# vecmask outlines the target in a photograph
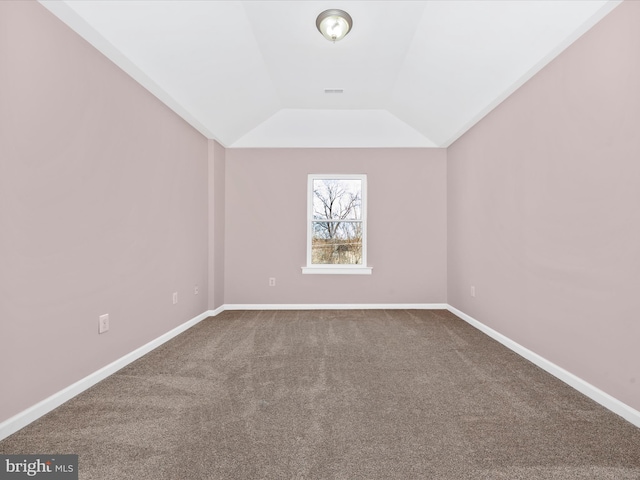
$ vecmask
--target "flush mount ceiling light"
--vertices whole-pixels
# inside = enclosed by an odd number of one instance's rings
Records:
[[[319,14],[316,20],[316,25],[321,34],[327,39],[335,43],[343,38],[348,34],[352,27],[353,23],[351,16],[343,10],[335,9],[329,9]]]

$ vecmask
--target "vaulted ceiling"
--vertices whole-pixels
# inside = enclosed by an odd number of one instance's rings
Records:
[[[447,147],[473,125],[621,2],[617,0],[537,0],[321,1],[41,0],[41,3],[206,136],[230,147]],[[330,8],[342,8],[353,17],[353,30],[341,41],[331,44],[317,30],[314,23],[319,13]],[[343,93],[324,93],[338,88]]]

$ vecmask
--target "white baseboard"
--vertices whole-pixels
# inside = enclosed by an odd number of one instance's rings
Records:
[[[218,307],[213,310],[210,310],[204,313],[210,317],[216,316],[224,311],[225,311],[225,305],[223,305]]]
[[[0,441],[21,429],[109,376],[181,333],[207,318],[216,314],[215,310],[205,312],[166,333],[124,356],[67,387],[10,418],[0,423]]]
[[[445,303],[429,304],[423,304],[418,304],[227,304],[223,305],[224,310],[342,310],[365,309],[422,309],[443,310],[449,306]]]
[[[555,364],[480,322],[472,317],[457,309],[449,305],[448,310],[468,323],[497,341],[511,350],[518,354],[585,395],[611,411],[622,417],[640,429],[640,411],[636,410],[582,379]]]

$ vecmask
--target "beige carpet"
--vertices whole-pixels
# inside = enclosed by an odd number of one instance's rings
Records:
[[[447,311],[389,310],[355,310],[347,311],[273,311],[227,312],[201,323],[0,443],[0,453],[79,453],[80,479],[135,479],[529,479],[640,479],[640,430],[482,334]]]

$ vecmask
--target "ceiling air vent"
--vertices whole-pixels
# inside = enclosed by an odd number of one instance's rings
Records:
[[[343,89],[333,88],[326,88],[328,89],[324,89],[324,93],[327,94],[342,94],[344,90]]]

